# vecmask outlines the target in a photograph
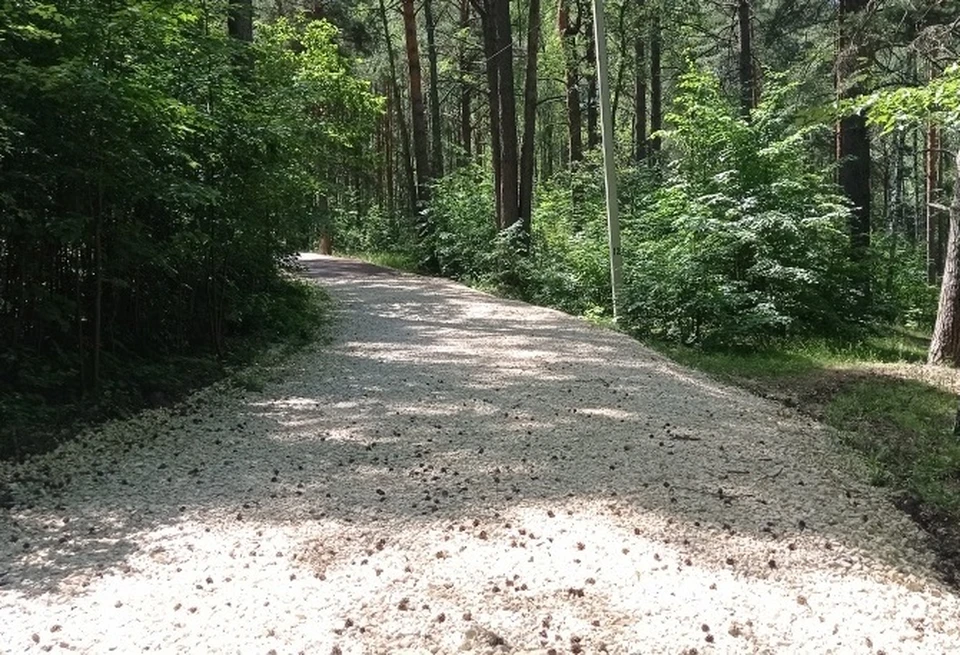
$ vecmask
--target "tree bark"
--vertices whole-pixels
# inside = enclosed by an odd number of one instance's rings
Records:
[[[579,88],[579,78],[577,70],[576,36],[580,29],[580,21],[579,16],[576,24],[571,25],[569,11],[569,0],[559,0],[558,4],[557,27],[563,50],[565,67],[566,100],[569,150],[568,157],[570,163],[582,160],[583,156],[582,133]]]
[[[386,99],[386,111],[384,117],[384,165],[387,215],[390,225],[394,224],[396,213],[395,186],[394,175],[395,168],[394,141],[394,109],[391,95],[387,92]],[[388,88],[393,82],[389,80],[384,80],[384,85]]]
[[[460,112],[460,144],[463,150],[464,164],[470,161],[472,154],[472,117],[471,113],[472,95],[472,89],[468,78],[470,71],[470,67],[467,56],[467,48],[461,43],[459,52],[460,90],[459,108]],[[470,0],[460,0],[460,21],[459,25],[464,34],[470,25]]]
[[[435,38],[435,26],[432,5],[432,0],[424,0],[424,16],[426,23],[426,31],[428,50],[428,64],[430,79],[429,98],[432,156],[432,174],[438,178],[443,177],[444,173],[442,138],[441,113],[439,95],[439,84],[437,54]]]
[[[941,157],[940,148],[940,132],[938,126],[931,123],[927,129],[926,138],[925,165],[925,182],[924,186],[925,208],[927,282],[931,284],[936,284],[943,269],[943,263],[940,233],[940,212],[936,206],[940,200],[939,193],[942,177],[940,162]]]
[[[738,0],[737,11],[738,18],[740,47],[739,52],[739,62],[740,94],[741,114],[748,119],[755,104],[754,75],[751,30],[751,9],[749,0]]]
[[[647,150],[647,86],[645,42],[642,29],[643,21],[641,13],[636,28],[634,41],[635,77],[634,92],[634,141],[633,154],[635,162],[640,162],[646,158]]]
[[[496,26],[497,47],[495,56],[498,73],[498,100],[500,108],[500,152],[502,213],[500,219],[500,228],[505,229],[516,223],[519,217],[519,174],[516,99],[514,93],[512,30],[510,18],[509,0],[491,0],[490,4]]]
[[[662,129],[662,89],[661,66],[661,26],[659,16],[654,15],[652,19],[650,43],[650,125],[651,133],[656,133]],[[653,137],[650,141],[650,152],[659,153],[661,146],[661,138]]]
[[[624,79],[628,58],[628,52],[631,42],[627,36],[625,30],[626,11],[629,6],[627,2],[623,2],[618,13],[617,30],[619,41],[617,74],[613,92],[612,111],[612,123],[617,126],[617,118],[621,95],[623,91]]]
[[[587,44],[586,51],[586,60],[590,71],[587,76],[587,96],[586,100],[587,116],[587,145],[589,150],[596,148],[600,140],[598,125],[598,109],[596,59],[596,46],[593,34],[592,20],[587,26],[586,31]]]
[[[416,216],[417,211],[417,193],[414,172],[412,163],[410,137],[404,114],[401,94],[398,79],[395,53],[387,19],[384,0],[379,0],[379,4],[381,19],[388,59],[390,74],[390,84],[393,97],[392,105],[401,141],[401,155],[403,160],[404,180],[409,207],[410,217]]]
[[[522,223],[524,234],[529,234],[531,227],[533,190],[534,184],[534,164],[538,91],[538,63],[540,28],[540,0],[530,0],[528,26],[527,56],[524,86],[524,127],[521,157],[519,203],[519,218]]]
[[[503,212],[501,154],[500,123],[499,82],[499,69],[496,58],[498,40],[496,35],[497,23],[492,16],[491,7],[491,0],[484,0],[484,7],[480,15],[483,38],[487,84],[491,162],[494,176],[495,208],[495,224],[501,228]]]
[[[422,78],[414,4],[413,0],[401,0],[409,78],[410,97],[413,134],[413,151],[416,168],[418,210],[422,210],[429,198],[429,184],[432,177],[428,154],[428,142],[426,118],[422,92]]]
[[[228,11],[228,34],[237,40],[249,43],[253,41],[253,0],[230,0]]]
[[[854,206],[850,221],[849,229],[853,261],[862,261],[870,244],[870,212],[871,208],[870,169],[871,165],[869,135],[865,115],[856,114],[842,118],[839,123],[837,139],[838,181],[844,194]],[[862,94],[863,88],[858,79],[858,63],[862,50],[852,37],[851,23],[866,6],[869,0],[839,0],[840,36],[836,80],[837,91],[839,99],[850,99]]]
[[[949,230],[945,255],[945,262],[937,315],[928,356],[928,363],[934,365],[960,366],[960,150],[956,156],[956,175],[953,201],[950,209]]]

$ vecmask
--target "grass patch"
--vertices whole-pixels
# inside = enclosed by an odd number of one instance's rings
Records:
[[[101,388],[98,394],[81,396],[74,391],[70,378],[35,384],[28,388],[0,393],[0,459],[15,459],[50,450],[77,434],[82,428],[108,419],[126,416],[145,408],[169,405],[182,399],[190,393],[219,380],[228,379],[244,390],[260,390],[275,377],[277,367],[294,351],[329,334],[330,299],[320,287],[297,279],[287,279],[279,282],[249,305],[247,312],[226,341],[223,357],[208,352],[135,354],[130,352],[104,353]],[[39,369],[54,368],[57,361],[35,363]]]
[[[417,259],[413,256],[407,253],[383,252],[376,251],[374,252],[361,252],[349,253],[347,256],[356,258],[369,263],[380,266],[404,271],[412,273],[419,273],[420,269]]]
[[[929,339],[918,333],[899,329],[890,329],[883,333],[869,336],[857,341],[808,340],[787,342],[767,349],[751,350],[723,350],[711,351],[663,343],[650,344],[675,360],[715,375],[737,378],[757,379],[770,378],[778,379],[813,373],[819,370],[849,367],[866,364],[885,363],[919,364],[925,361]]]
[[[872,376],[844,385],[824,407],[825,422],[842,430],[850,444],[866,456],[875,484],[905,490],[918,500],[940,511],[960,517],[960,443],[951,431],[957,399],[952,393],[914,380]]]
[[[856,342],[807,341],[782,344],[777,348],[746,352],[708,351],[663,344],[653,345],[675,360],[789,405],[839,430],[844,443],[861,454],[868,467],[872,484],[889,489],[896,501],[926,529],[942,559],[943,570],[948,579],[957,581],[960,568],[960,438],[952,433],[958,404],[956,375],[936,375],[924,365],[929,339],[923,334],[901,329],[892,329]]]
[[[903,329],[892,329],[856,342],[807,341],[782,344],[777,348],[747,352],[707,351],[664,344],[652,344],[677,361],[786,404],[837,429],[843,442],[861,455],[868,468],[871,484],[888,489],[894,501],[926,531],[932,548],[939,554],[938,564],[946,582],[960,586],[960,437],[954,434],[959,388],[955,372],[934,370],[924,365],[929,341],[925,335]]]

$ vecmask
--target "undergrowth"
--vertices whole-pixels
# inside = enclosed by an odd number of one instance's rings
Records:
[[[241,323],[227,339],[222,356],[206,351],[180,353],[154,352],[148,355],[127,353],[123,356],[109,355],[103,361],[102,383],[98,392],[83,393],[63,385],[58,377],[40,378],[27,390],[0,394],[0,459],[22,458],[30,454],[47,451],[76,434],[82,427],[108,419],[125,416],[144,408],[169,405],[198,389],[225,378],[245,390],[258,391],[270,379],[271,369],[295,350],[326,335],[329,321],[329,297],[318,286],[294,279],[279,280],[253,304]],[[52,368],[57,362],[51,361],[37,368]]]
[[[660,344],[660,349],[678,361],[787,403],[839,430],[841,440],[861,454],[869,469],[872,483],[889,489],[895,496],[919,503],[928,510],[960,520],[960,440],[952,432],[958,400],[954,390],[929,380],[923,373],[927,341],[920,334],[904,330],[891,330],[854,342],[820,341],[787,343],[778,348],[748,352],[727,351],[717,352]]]

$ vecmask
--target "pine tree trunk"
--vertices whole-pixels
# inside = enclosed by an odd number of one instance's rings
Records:
[[[662,129],[662,90],[661,67],[661,28],[659,16],[655,15],[652,20],[650,43],[650,124],[651,133],[656,133]],[[650,152],[659,153],[661,145],[660,137],[655,137],[650,140]]]
[[[386,96],[386,111],[384,117],[384,163],[386,199],[386,207],[389,224],[394,225],[396,213],[395,188],[394,173],[395,169],[393,111],[391,96],[388,92]],[[389,80],[384,81],[386,88],[393,83]]]
[[[472,153],[472,136],[471,132],[472,124],[471,106],[472,98],[472,90],[468,79],[470,68],[467,58],[467,51],[465,45],[461,43],[458,60],[461,79],[460,84],[460,98],[459,102],[460,116],[460,142],[464,155],[463,165],[470,161]],[[460,0],[460,29],[465,32],[470,27],[470,0]]]
[[[926,254],[927,266],[927,279],[929,284],[936,284],[943,268],[943,261],[939,226],[940,222],[940,212],[936,206],[940,202],[939,191],[941,182],[940,149],[940,131],[936,125],[930,124],[927,130],[926,137],[925,166],[925,183],[924,187],[925,197]]]
[[[537,104],[538,100],[538,63],[540,28],[540,0],[530,0],[528,24],[527,56],[524,87],[524,127],[521,157],[519,203],[519,215],[525,235],[530,234],[531,224],[534,175]]]
[[[739,52],[739,66],[741,115],[748,118],[755,105],[754,76],[751,30],[751,9],[749,0],[738,0],[737,11],[738,18],[740,47]]]
[[[645,43],[642,27],[642,18],[639,18],[634,41],[635,74],[634,95],[634,141],[633,154],[635,162],[640,162],[646,158],[647,150],[647,85]]]
[[[871,164],[869,135],[865,115],[855,114],[844,118],[839,122],[837,139],[838,181],[844,194],[854,206],[849,227],[852,251],[851,255],[854,261],[863,261],[870,244],[870,214],[871,206],[870,173]],[[839,99],[848,99],[860,96],[863,90],[857,78],[860,48],[853,38],[853,23],[858,13],[866,7],[868,0],[839,0],[840,34],[836,81]]]
[[[484,9],[481,13],[481,24],[483,39],[487,84],[491,164],[494,176],[495,210],[495,222],[498,228],[502,227],[503,205],[501,179],[502,181],[500,124],[499,83],[499,69],[496,58],[498,40],[496,34],[497,24],[492,15],[490,0],[485,0]],[[478,141],[478,153],[480,149]]]
[[[614,126],[617,125],[617,118],[621,95],[623,91],[625,72],[627,67],[628,57],[628,52],[631,42],[625,31],[626,11],[629,3],[623,2],[620,7],[617,24],[617,33],[619,37],[618,65],[613,94],[612,109],[612,122]]]
[[[945,262],[937,315],[928,356],[928,363],[934,365],[960,366],[960,150],[956,157],[956,177],[954,187],[954,198],[950,209],[949,230],[945,255]]]
[[[579,18],[576,25],[571,25],[570,21],[568,0],[559,0],[558,5],[557,27],[564,55],[565,69],[566,99],[569,150],[568,157],[570,163],[582,160],[583,156],[582,133],[579,88],[579,78],[577,69],[576,36],[579,31]]]
[[[228,19],[228,34],[233,38],[248,43],[253,41],[253,0],[229,0]]]
[[[595,149],[599,143],[597,83],[596,62],[596,48],[593,33],[592,24],[588,24],[586,31],[587,38],[586,59],[590,71],[587,76],[587,141],[588,149]]]
[[[410,97],[413,134],[413,150],[416,172],[418,209],[422,209],[429,198],[429,184],[432,176],[428,156],[428,142],[426,118],[422,92],[422,78],[414,4],[413,0],[401,0],[409,78]]]
[[[426,31],[428,50],[428,64],[430,79],[429,97],[431,130],[432,162],[432,174],[439,178],[443,177],[444,173],[442,141],[442,134],[441,113],[439,97],[439,84],[437,54],[435,38],[435,25],[432,7],[432,0],[424,0],[424,16],[426,23]]]
[[[498,100],[500,108],[501,176],[500,184],[501,188],[502,213],[500,223],[501,228],[507,228],[516,223],[519,217],[519,173],[516,101],[514,90],[512,31],[510,16],[509,0],[491,0],[490,4],[496,24],[496,35],[497,39],[496,60],[498,72]]]
[[[387,53],[390,73],[390,82],[393,98],[392,104],[401,142],[401,154],[403,161],[404,178],[410,217],[417,216],[417,192],[411,154],[410,136],[404,115],[402,99],[398,79],[395,53],[387,19],[384,0],[379,0],[379,6]]]

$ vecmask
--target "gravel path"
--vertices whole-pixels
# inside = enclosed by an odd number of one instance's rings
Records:
[[[310,257],[308,274],[329,288],[342,310],[336,341],[298,354],[261,393],[212,386],[178,409],[147,411],[131,420],[109,424],[24,465],[0,464],[17,504],[0,512],[0,651],[308,653],[862,653],[956,653],[960,645],[960,598],[937,581],[916,528],[852,473],[855,468],[831,446],[831,432],[775,405],[676,365],[625,337],[550,310],[494,298],[449,282],[397,274],[346,260]]]

